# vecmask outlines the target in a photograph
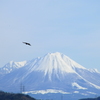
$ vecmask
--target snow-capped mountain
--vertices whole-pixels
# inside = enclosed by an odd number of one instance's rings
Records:
[[[17,63],[13,62],[9,64],[5,65],[8,67],[3,66],[3,71],[0,68],[0,72],[3,72],[5,69],[5,73],[6,73],[0,80],[0,90],[8,91],[13,92],[19,92],[20,90],[20,84],[23,84],[25,88],[25,89],[24,93],[39,94],[39,93],[43,94],[52,93],[73,94],[79,94],[83,95],[98,94],[100,91],[100,72],[95,69],[94,70],[88,69],[87,69],[74,61],[62,53],[57,52],[55,53],[49,53],[47,54],[43,57],[39,57],[27,62],[22,63]],[[12,64],[12,68],[11,66]]]
[[[0,68],[0,74],[6,74],[11,72],[24,66],[26,66],[24,65],[28,62],[27,61],[17,62],[11,61],[4,66],[5,67]]]

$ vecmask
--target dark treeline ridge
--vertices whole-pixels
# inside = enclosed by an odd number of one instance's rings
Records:
[[[100,100],[100,97],[96,97],[98,98],[91,98],[79,99],[80,100]]]
[[[28,95],[17,93],[18,94],[13,93],[9,93],[1,91],[0,92],[0,100],[37,100],[33,98]]]

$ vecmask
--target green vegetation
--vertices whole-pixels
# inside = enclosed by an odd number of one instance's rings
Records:
[[[23,94],[19,94],[9,93],[1,91],[0,92],[0,100],[37,100],[33,98],[28,95]]]

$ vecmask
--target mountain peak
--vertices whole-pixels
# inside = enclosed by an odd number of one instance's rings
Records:
[[[1,68],[0,69],[0,73],[5,74],[9,73],[24,66],[26,66],[24,65],[28,62],[26,61],[18,62],[10,61],[10,62],[6,64],[6,65]]]
[[[58,78],[58,74],[63,76],[64,74],[69,73],[76,73],[75,70],[75,68],[78,68],[85,69],[85,68],[74,61],[70,59],[70,58],[63,54],[58,52],[54,53],[49,53],[45,55],[45,56],[38,59],[32,62],[34,64],[30,64],[33,65],[32,70],[36,71],[40,71],[46,73],[43,75],[48,75],[49,77],[50,78],[51,78],[53,74],[57,76]],[[34,63],[35,61],[35,65]]]
[[[44,56],[46,58],[51,58],[53,60],[59,59],[61,63],[61,61],[62,61],[71,67],[82,68],[83,69],[87,69],[85,68],[79,64],[74,61],[70,58],[62,53],[58,52],[54,52],[56,53],[49,53]]]
[[[56,53],[49,53],[42,57],[39,57],[27,62],[14,62],[12,61],[0,70],[0,72],[3,72],[4,70],[5,75],[2,75],[0,83],[0,88],[1,90],[14,91],[19,91],[18,87],[20,83],[23,83],[27,88],[28,86],[27,91],[35,91],[35,93],[55,93],[53,92],[60,93],[71,93],[71,97],[72,95],[72,93],[86,94],[93,93],[94,90],[94,93],[100,93],[100,82],[99,77],[100,79],[100,74],[96,69],[92,70],[87,69],[77,63],[70,58],[63,54],[58,52],[54,52]]]
[[[53,57],[58,57],[58,58],[62,56],[63,54],[59,52],[54,52],[56,53],[48,53],[44,56]]]
[[[59,55],[62,55],[62,53],[58,52],[54,52],[56,53],[48,53],[48,55],[57,55],[55,56]]]

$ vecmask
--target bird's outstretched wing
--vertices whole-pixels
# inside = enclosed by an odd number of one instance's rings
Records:
[[[25,44],[31,46],[31,44],[26,42],[22,42]]]

